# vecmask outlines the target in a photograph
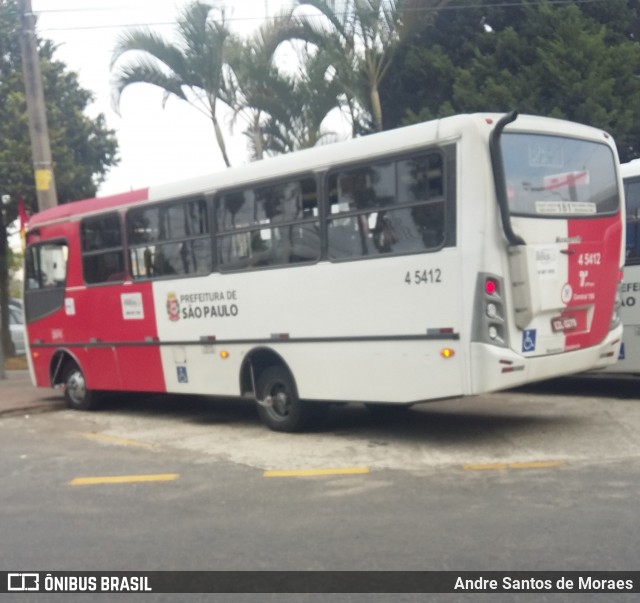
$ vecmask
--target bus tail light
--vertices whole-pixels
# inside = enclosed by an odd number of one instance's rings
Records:
[[[455,351],[451,348],[444,348],[440,350],[440,356],[446,359],[451,358],[455,355]]]
[[[616,292],[610,325],[609,330],[613,330],[621,324],[621,320],[620,310],[622,306],[622,288],[623,284],[620,278],[619,281]],[[622,275],[621,271],[619,275]]]
[[[487,277],[485,281],[485,293],[489,296],[499,295],[498,294],[499,291],[497,279],[491,277]]]
[[[477,279],[473,328],[473,341],[483,342],[502,347],[507,347],[508,340],[504,301],[503,297],[504,283],[503,279],[495,275],[480,273]]]

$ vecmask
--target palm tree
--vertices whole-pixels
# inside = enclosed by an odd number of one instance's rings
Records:
[[[333,0],[296,0],[299,7],[312,7],[324,17],[324,21],[319,21],[316,15],[299,16],[309,32],[313,32],[313,40],[319,40],[326,52],[332,56],[338,79],[346,96],[348,107],[354,117],[359,105],[370,114],[373,128],[378,131],[383,130],[383,113],[379,95],[379,86],[390,66],[395,52],[401,43],[418,28],[434,16],[437,10],[445,6],[449,0],[366,0],[345,0],[337,10]],[[359,121],[354,118],[354,135]]]
[[[226,54],[234,39],[226,25],[223,12],[220,20],[209,19],[214,6],[196,0],[184,9],[177,21],[178,41],[174,44],[147,28],[137,28],[124,33],[119,37],[112,57],[111,66],[114,76],[112,88],[114,106],[118,111],[123,90],[134,83],[145,83],[157,86],[164,90],[163,106],[171,95],[186,102],[207,116],[212,122],[217,142],[227,167],[231,165],[226,150],[225,140],[217,118],[218,101],[228,104],[230,100],[225,79]]]
[[[283,84],[289,81],[288,89],[282,91],[279,102],[273,103],[267,113],[267,117],[262,127],[266,150],[272,153],[286,153],[333,141],[337,138],[337,134],[326,127],[325,121],[329,113],[339,105],[340,88],[335,80],[327,76],[328,67],[327,58],[322,52],[308,53],[303,50],[300,54],[300,72],[297,77],[285,78]]]
[[[244,133],[249,137],[254,159],[260,159],[266,154],[279,154],[314,146],[333,137],[334,133],[326,129],[323,123],[328,114],[339,105],[340,88],[332,78],[327,76],[332,63],[323,51],[315,48],[311,52],[304,46],[298,49],[298,73],[286,73],[277,67],[276,50],[293,37],[307,37],[299,33],[295,36],[291,33],[302,26],[288,10],[263,25],[248,41],[236,45],[235,51],[229,61],[234,77],[230,79],[229,90],[233,90],[235,119],[243,115],[248,124]]]
[[[280,34],[280,24],[289,22],[292,13],[288,11],[264,25],[248,40],[236,40],[229,56],[229,63],[231,70],[228,89],[232,101],[234,122],[241,117],[246,123],[245,135],[249,137],[252,150],[252,159],[262,159],[264,155],[264,137],[262,129],[265,114],[270,113],[277,104],[283,101],[290,89],[292,83],[279,72],[274,63],[274,56],[278,47],[284,40]]]

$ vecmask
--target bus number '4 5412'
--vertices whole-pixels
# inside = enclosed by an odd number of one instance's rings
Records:
[[[415,270],[413,273],[411,271],[407,271],[404,279],[407,284],[428,284],[441,283],[442,272],[438,267],[434,269]]]

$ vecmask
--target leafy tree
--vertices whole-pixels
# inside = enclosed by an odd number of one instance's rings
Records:
[[[229,94],[225,80],[225,68],[228,53],[233,45],[233,38],[222,13],[221,20],[210,19],[214,6],[197,1],[186,6],[177,22],[177,43],[172,43],[147,28],[139,28],[123,33],[118,40],[112,59],[112,67],[115,77],[113,88],[115,108],[119,107],[121,96],[125,88],[137,83],[153,84],[164,90],[164,103],[171,95],[188,103],[210,119],[214,128],[216,139],[226,165],[230,166],[223,133],[218,120],[218,101],[230,104]]]
[[[61,203],[95,195],[109,168],[117,163],[117,144],[114,132],[106,128],[104,115],[89,119],[84,112],[93,97],[80,87],[75,73],[69,72],[64,64],[54,59],[55,47],[50,41],[41,41],[39,49],[58,198]],[[10,201],[1,208],[0,233],[0,307],[6,310],[1,312],[4,350],[8,354],[10,345],[6,307],[8,296],[8,249],[7,226],[16,220],[18,199],[23,198],[30,214],[37,210],[36,195],[20,52],[18,11],[15,0],[0,0],[0,194]]]
[[[297,6],[316,9],[325,20],[318,20],[317,15],[299,16],[305,27],[306,39],[317,44],[330,57],[336,73],[336,82],[341,86],[346,99],[346,103],[352,115],[354,135],[369,130],[383,130],[383,109],[379,89],[389,69],[395,53],[400,44],[410,38],[419,26],[429,21],[438,9],[447,5],[449,0],[347,0],[337,8],[334,1],[322,0],[297,0]],[[357,115],[358,109],[365,111],[367,118],[364,127]]]
[[[553,116],[589,124],[609,131],[616,140],[622,160],[628,160],[640,154],[640,80],[637,76],[640,69],[640,46],[637,41],[639,16],[638,1],[618,0],[595,3],[554,3],[547,0],[534,3],[523,0],[502,7],[495,5],[483,8],[476,2],[468,0],[457,8],[440,13],[432,26],[426,28],[414,43],[405,45],[397,54],[390,76],[385,82],[381,94],[387,108],[388,123],[393,126],[461,112],[520,110],[524,112]]]

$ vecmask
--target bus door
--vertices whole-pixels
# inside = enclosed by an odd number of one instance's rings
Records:
[[[509,244],[509,264],[516,329],[511,335],[511,348],[525,356],[536,356],[586,348],[600,343],[609,332],[614,308],[616,286],[619,278],[622,229],[619,213],[620,208],[615,156],[606,142],[545,134],[503,132],[499,139],[504,174],[497,173],[496,186],[503,186],[502,222]]]

